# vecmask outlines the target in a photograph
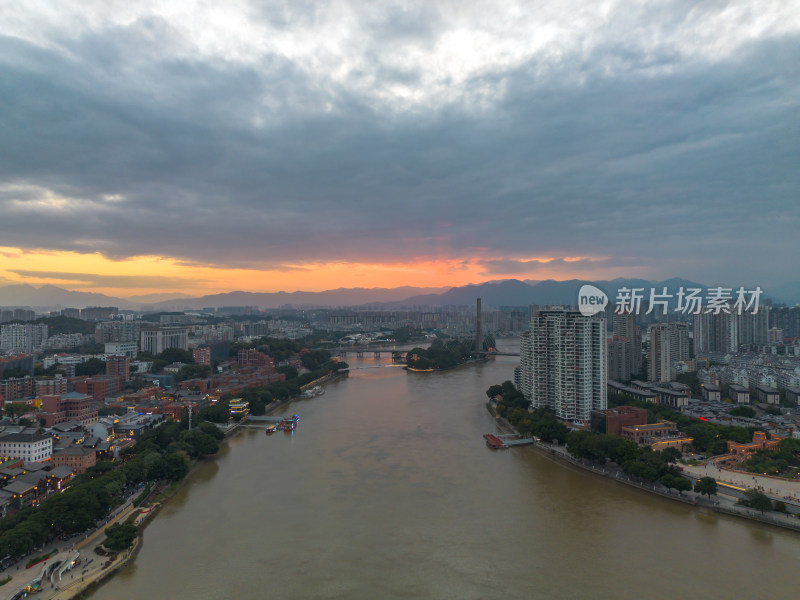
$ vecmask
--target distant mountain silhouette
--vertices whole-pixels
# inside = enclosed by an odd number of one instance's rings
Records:
[[[670,293],[676,293],[679,287],[707,289],[704,285],[684,279],[674,278],[660,282],[640,279],[624,279],[621,278],[609,281],[591,281],[574,279],[565,281],[545,280],[532,285],[518,280],[507,280],[500,282],[485,283],[452,288],[445,293],[414,296],[395,304],[406,306],[472,305],[479,296],[484,306],[526,306],[531,304],[548,305],[575,305],[582,285],[589,283],[601,289],[609,296],[610,302],[614,304],[619,289],[624,287],[633,288],[645,288],[645,294],[649,296],[650,288],[655,288],[658,293],[665,285]]]
[[[0,287],[0,307],[33,307],[52,310],[69,307],[82,308],[89,306],[116,306],[121,309],[174,310],[198,310],[209,307],[232,306],[256,306],[263,309],[285,306],[308,307],[379,306],[385,308],[424,306],[472,306],[479,296],[485,307],[543,305],[576,305],[579,288],[587,282],[603,290],[614,305],[620,288],[644,288],[646,296],[653,287],[658,293],[665,286],[670,294],[675,294],[679,288],[700,288],[705,292],[708,286],[680,278],[673,278],[662,281],[617,278],[609,281],[588,281],[575,279],[563,281],[548,280],[526,282],[514,279],[500,280],[449,288],[424,288],[408,286],[395,288],[342,288],[317,292],[287,292],[261,293],[238,291],[195,297],[181,297],[180,292],[142,295],[126,299],[88,292],[72,291],[51,285],[38,287],[27,284],[16,284]],[[763,298],[772,297],[774,301],[792,305],[800,302],[800,282],[777,287],[773,290],[765,289]]]
[[[198,298],[171,300],[164,301],[153,304],[152,308],[159,310],[184,309],[192,309],[196,310],[208,307],[231,306],[257,306],[261,308],[276,308],[286,305],[304,307],[328,307],[366,305],[372,304],[377,305],[422,292],[440,292],[447,288],[423,288],[406,286],[395,288],[342,288],[318,292],[288,292],[260,293],[239,291],[203,296]]]
[[[122,309],[130,309],[135,308],[137,304],[123,299],[90,292],[71,291],[52,285],[37,287],[27,284],[14,284],[8,286],[0,287],[0,306],[5,307],[24,306],[36,307],[44,309],[75,308],[83,308],[87,306],[115,306]]]
[[[428,294],[409,297],[399,302],[391,303],[406,306],[423,306],[470,305],[475,304],[476,298],[481,297],[483,305],[492,306],[523,306],[529,304],[534,296],[533,287],[519,280],[512,279],[496,282],[491,282],[455,287],[441,294]]]

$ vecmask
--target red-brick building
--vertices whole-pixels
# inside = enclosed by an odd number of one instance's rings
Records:
[[[643,425],[647,423],[647,410],[641,408],[629,406],[620,406],[615,409],[605,410],[606,426],[606,434],[621,436],[623,427],[637,425]]]
[[[124,383],[130,380],[130,357],[123,355],[118,356],[109,356],[106,360],[106,375],[111,376],[119,376]]]
[[[245,349],[239,351],[237,357],[238,367],[251,367],[270,368],[274,371],[274,360],[266,354],[254,349]]]
[[[189,411],[189,407],[191,404],[193,415],[197,415],[199,411],[199,405],[196,403],[182,402],[174,402],[162,405],[161,413],[174,421],[180,421],[188,418]]]
[[[211,351],[210,347],[198,347],[194,349],[192,353],[195,363],[203,365],[211,365]]]
[[[72,380],[73,391],[89,395],[93,400],[100,401],[119,392],[122,386],[122,378],[118,375],[97,375],[99,376],[78,378]]]
[[[54,468],[62,466],[66,466],[71,468],[75,474],[82,474],[89,468],[96,464],[96,452],[94,449],[81,447],[72,447],[54,452],[52,456],[52,464]]]
[[[180,390],[191,390],[195,389],[201,393],[206,393],[209,388],[209,381],[206,379],[191,379],[180,382]]]
[[[98,421],[98,412],[92,408],[92,398],[84,394],[72,392],[68,394],[42,396],[40,410],[37,414],[37,418],[44,420],[44,426],[49,427],[64,422],[73,420],[79,422],[85,426],[90,426]]]
[[[35,380],[29,376],[18,378],[8,378],[0,381],[0,401],[4,401],[9,402],[29,398],[35,395]]]
[[[36,379],[35,384],[37,396],[66,394],[69,390],[67,378],[57,374],[54,378],[44,378]]]

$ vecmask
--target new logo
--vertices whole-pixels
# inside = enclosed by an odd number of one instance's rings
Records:
[[[608,297],[603,291],[592,285],[586,284],[580,288],[578,302],[578,306],[580,313],[584,316],[592,316],[604,310],[608,303]]]

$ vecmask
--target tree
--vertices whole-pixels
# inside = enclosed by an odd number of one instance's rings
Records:
[[[217,453],[219,449],[219,445],[214,437],[200,430],[195,429],[191,431],[183,431],[180,435],[180,440],[189,444],[194,450],[194,455],[210,456]]]
[[[202,423],[196,428],[204,433],[209,435],[218,441],[224,439],[224,433],[216,426],[211,423]]]
[[[745,493],[745,498],[738,501],[739,504],[761,511],[762,513],[773,508],[772,503],[768,496],[754,489],[748,489]]]
[[[92,376],[105,373],[106,369],[106,363],[98,358],[92,358],[75,366],[75,372],[76,376]]]
[[[118,551],[125,550],[131,546],[138,533],[137,527],[131,523],[117,523],[106,528],[106,540],[102,543],[107,549]]]
[[[331,360],[331,354],[326,350],[314,350],[302,355],[301,361],[304,367],[311,371],[313,371],[320,367],[325,363]]]
[[[773,508],[776,512],[787,513],[788,513],[788,511],[787,506],[785,502],[779,500],[775,500],[773,504]]]
[[[756,413],[754,409],[748,406],[738,406],[727,412],[732,416],[737,416],[751,418],[755,417]]]
[[[21,368],[15,367],[13,368],[9,368],[2,371],[2,376],[0,376],[0,379],[18,378],[22,378],[31,374],[28,370]]]
[[[676,483],[677,478],[670,474],[666,474],[662,476],[657,480],[669,490],[673,488],[677,488]]]
[[[230,415],[228,401],[220,400],[219,402],[201,410],[199,414],[199,420],[204,421],[208,421],[212,423],[218,423],[222,424],[227,423],[230,419]]]
[[[12,420],[12,422],[16,422],[17,418],[31,410],[31,407],[27,404],[23,403],[13,402],[13,403],[5,405],[4,409],[6,413]]]
[[[699,380],[697,372],[692,372],[684,373],[676,375],[676,380],[679,382],[689,386],[691,390],[693,395],[701,396],[701,384]]]
[[[680,495],[682,495],[683,491],[688,491],[692,490],[692,485],[690,481],[685,478],[680,476],[676,476],[673,480],[673,487],[679,491]]]
[[[694,487],[694,491],[701,495],[703,494],[707,495],[710,500],[710,495],[716,495],[718,491],[718,487],[716,481],[711,477],[703,477],[698,479]]]
[[[277,372],[285,375],[287,381],[298,377],[298,372],[296,368],[290,365],[284,365],[277,368]]]
[[[675,462],[682,457],[682,453],[675,448],[670,447],[665,449],[661,452],[662,458],[667,462]]]
[[[492,385],[486,390],[486,394],[489,399],[494,399],[497,395],[502,394],[503,390],[502,385]]]
[[[175,376],[175,381],[178,382],[184,381],[189,379],[204,378],[208,377],[211,373],[211,367],[207,365],[187,364],[180,369]]]
[[[195,364],[192,353],[190,351],[177,348],[167,348],[156,356],[156,358],[167,362],[165,364],[171,364],[177,362],[188,364]]]

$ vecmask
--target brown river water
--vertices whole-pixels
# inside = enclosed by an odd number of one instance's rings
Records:
[[[800,535],[683,506],[552,462],[529,447],[492,452],[481,436],[496,429],[485,407],[487,387],[513,377],[514,357],[503,357],[441,373],[408,373],[368,354],[362,361],[348,356],[350,377],[328,385],[323,396],[288,404],[278,414],[300,414],[300,422],[294,434],[245,430],[225,445],[216,459],[202,464],[144,533],[144,545],[136,561],[93,594],[93,600],[152,599],[383,599],[671,598],[687,595],[697,598],[797,598]],[[507,340],[507,349],[515,350],[515,341]]]

